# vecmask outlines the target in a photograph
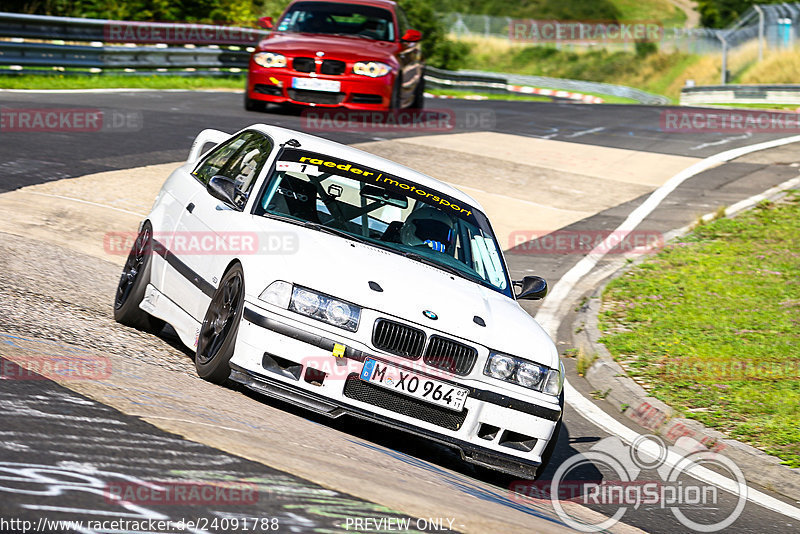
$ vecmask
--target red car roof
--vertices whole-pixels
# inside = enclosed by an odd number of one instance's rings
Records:
[[[323,2],[345,4],[353,4],[379,7],[391,10],[396,6],[396,2],[393,0],[348,0],[344,1],[334,0],[294,0],[289,5],[287,9],[297,3],[304,2]]]

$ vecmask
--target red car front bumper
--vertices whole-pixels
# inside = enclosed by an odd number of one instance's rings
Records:
[[[248,98],[259,101],[275,103],[290,103],[304,106],[327,107],[341,107],[357,110],[375,110],[386,109],[390,107],[395,76],[391,74],[378,78],[371,78],[352,74],[332,75],[317,74],[313,76],[305,72],[296,72],[289,68],[263,68],[251,61],[248,75],[247,90]],[[339,92],[293,88],[293,78],[319,79],[340,82]]]

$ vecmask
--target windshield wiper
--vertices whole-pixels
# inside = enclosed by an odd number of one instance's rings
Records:
[[[358,235],[350,233],[346,231],[331,227],[322,224],[309,221],[301,222],[302,226],[341,237],[363,243],[369,244],[373,244],[370,240]]]

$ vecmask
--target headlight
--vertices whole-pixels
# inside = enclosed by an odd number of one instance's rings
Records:
[[[311,290],[296,286],[292,290],[288,308],[302,314],[351,331],[357,331],[361,308],[357,306]]]
[[[563,386],[563,376],[559,370],[553,370],[549,370],[549,371],[542,390],[545,393],[556,396],[560,394]]]
[[[288,308],[292,294],[292,285],[284,281],[275,281],[264,290],[258,298],[269,303],[284,308]]]
[[[270,68],[276,68],[285,67],[287,64],[287,59],[283,55],[271,52],[258,52],[253,57],[255,63],[263,67]]]
[[[516,365],[513,358],[497,354],[491,357],[487,365],[486,374],[493,377],[503,379],[508,379],[513,374]]]
[[[519,385],[523,387],[556,396],[560,394],[562,383],[560,372],[532,362],[500,353],[491,353],[484,371],[485,375]]]
[[[375,78],[387,75],[392,70],[389,66],[380,62],[356,62],[353,67],[353,73],[357,75],[361,75]]]

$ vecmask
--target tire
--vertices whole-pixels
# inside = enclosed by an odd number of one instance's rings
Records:
[[[420,110],[424,108],[424,97],[425,87],[424,74],[420,79],[415,89],[414,100],[411,107],[414,109],[420,109]]]
[[[391,97],[390,102],[390,110],[397,110],[401,109],[402,100],[402,74],[398,73],[394,86]]]
[[[563,416],[561,416],[556,424],[550,440],[544,450],[542,456],[542,461],[536,472],[536,479],[540,478],[548,466],[556,446],[562,426]],[[562,391],[559,399],[563,414],[564,400],[564,392]]]
[[[244,108],[248,111],[264,111],[266,107],[262,101],[257,100],[250,98],[245,92],[244,101]]]
[[[212,298],[200,329],[195,358],[195,364],[198,375],[202,378],[216,384],[222,384],[230,375],[229,361],[233,355],[235,342],[244,307],[244,274],[241,264],[235,263],[224,275]]]
[[[144,297],[147,285],[150,281],[153,247],[153,231],[151,223],[146,221],[132,247],[125,264],[117,288],[114,301],[114,319],[119,323],[142,330],[153,332],[159,332],[163,327],[165,323],[142,310],[139,305]]]

